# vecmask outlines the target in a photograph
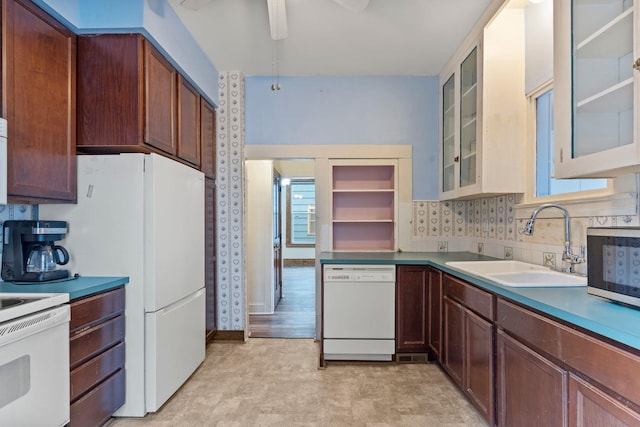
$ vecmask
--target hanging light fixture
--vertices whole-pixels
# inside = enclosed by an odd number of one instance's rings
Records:
[[[273,91],[282,89],[281,88],[279,75],[280,51],[279,41],[287,37],[288,37],[288,30],[285,5],[285,0],[267,0],[269,19],[270,34],[272,39],[272,79],[271,90]]]

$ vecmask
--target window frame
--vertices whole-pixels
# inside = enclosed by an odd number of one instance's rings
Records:
[[[317,243],[317,239],[313,244],[307,243],[296,243],[292,241],[292,221],[291,216],[292,212],[291,201],[292,194],[291,193],[292,184],[295,182],[311,182],[315,184],[315,178],[290,178],[290,183],[286,187],[286,247],[299,248],[315,247]],[[309,230],[309,213],[307,213],[307,230]],[[315,229],[315,208],[316,204],[314,203],[313,207],[314,207],[314,227]],[[313,237],[315,238],[316,234],[314,229]]]
[[[608,179],[606,188],[544,196],[536,196],[536,178],[537,164],[536,141],[536,101],[538,97],[553,88],[553,81],[549,80],[534,90],[527,94],[527,141],[526,148],[530,154],[526,168],[527,180],[525,192],[516,206],[517,218],[530,216],[530,209],[544,203],[558,203],[568,208],[573,216],[583,217],[592,216],[627,215],[636,215],[637,177],[633,174]],[[526,213],[518,214],[519,210]]]

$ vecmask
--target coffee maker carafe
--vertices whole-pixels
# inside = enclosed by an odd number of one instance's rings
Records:
[[[4,221],[3,228],[3,246],[1,276],[3,281],[24,282],[43,282],[51,280],[62,279],[69,277],[69,271],[64,269],[58,269],[57,265],[65,265],[69,260],[69,254],[65,248],[55,244],[56,240],[61,240],[68,230],[67,221],[38,221],[24,220],[14,221]]]

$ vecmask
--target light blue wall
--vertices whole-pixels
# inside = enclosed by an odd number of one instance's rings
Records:
[[[218,72],[178,17],[173,9],[166,0],[34,0],[42,7],[64,22],[78,34],[140,32],[150,39],[155,46],[164,53],[178,70],[207,97],[209,101],[218,104]]]
[[[438,77],[432,76],[346,77],[280,77],[281,91],[271,91],[272,78],[268,76],[245,77],[245,141],[246,145],[255,144],[409,144],[413,146],[413,200],[432,200],[438,198],[438,92],[439,88]]]

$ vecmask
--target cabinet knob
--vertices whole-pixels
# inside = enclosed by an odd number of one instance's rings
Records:
[[[454,162],[459,162],[460,159],[459,156],[455,156],[454,158]]]
[[[634,69],[639,70],[640,70],[640,58],[639,58],[634,62],[633,67]]]

